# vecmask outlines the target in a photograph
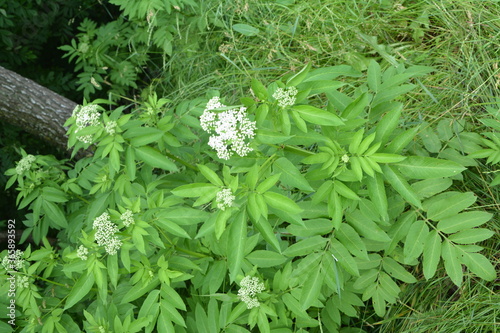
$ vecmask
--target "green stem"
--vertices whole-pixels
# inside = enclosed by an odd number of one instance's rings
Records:
[[[197,167],[171,154],[167,152],[165,154],[170,158],[178,162],[191,169],[195,171],[199,171]]]

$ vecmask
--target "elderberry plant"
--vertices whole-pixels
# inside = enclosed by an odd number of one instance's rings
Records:
[[[445,272],[458,287],[467,273],[489,281],[496,279],[496,270],[482,251],[481,242],[495,233],[483,227],[493,214],[474,206],[476,194],[460,191],[452,185],[462,180],[462,172],[476,161],[469,154],[496,140],[490,135],[464,150],[461,145],[468,134],[440,122],[435,130],[425,124],[405,123],[403,97],[414,88],[411,79],[431,72],[429,67],[397,65],[384,71],[373,61],[363,74],[346,65],[313,69],[308,64],[299,72],[267,86],[256,80],[251,81],[252,97],[243,97],[232,106],[221,97],[210,95],[175,105],[152,94],[146,104],[161,106],[153,113],[125,112],[125,106],[111,107],[98,100],[77,109],[66,124],[73,155],[82,148],[93,153],[71,164],[43,156],[30,157],[24,151],[17,167],[8,171],[9,187],[17,184],[19,206],[32,210],[24,222],[26,229],[23,239],[30,235],[44,247],[24,252],[23,272],[1,268],[0,275],[15,274],[22,276],[22,297],[17,298],[18,321],[27,331],[150,332],[224,332],[277,331],[338,332],[359,316],[360,307],[371,306],[379,317],[384,317],[388,305],[395,303],[403,285],[434,277],[438,271]],[[53,246],[45,239],[50,229],[58,232],[58,247]],[[482,158],[496,154],[491,148],[471,155]]]

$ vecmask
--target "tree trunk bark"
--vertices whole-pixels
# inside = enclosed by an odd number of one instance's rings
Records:
[[[26,131],[39,137],[50,144],[57,147],[63,151],[67,152],[67,141],[66,130],[63,125],[67,119],[71,116],[73,111],[77,104],[70,100],[34,82],[0,66],[0,118],[9,123],[18,126]]]

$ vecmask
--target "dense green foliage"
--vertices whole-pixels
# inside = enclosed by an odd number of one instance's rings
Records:
[[[369,330],[416,331],[411,322],[398,328],[397,317],[416,308],[416,322],[436,313],[405,298],[409,289],[418,293],[427,279],[431,305],[436,293],[433,283],[459,291],[481,280],[482,295],[476,299],[492,306],[476,308],[488,318],[496,318],[495,288],[487,283],[496,279],[494,240],[497,236],[498,176],[493,175],[500,160],[500,119],[490,80],[479,81],[474,109],[486,104],[484,115],[470,117],[442,104],[440,92],[429,82],[441,80],[447,68],[426,60],[434,31],[445,16],[433,15],[425,1],[400,4],[360,2],[355,6],[333,1],[345,16],[340,18],[326,6],[287,1],[268,3],[166,1],[115,1],[125,16],[101,26],[85,19],[76,40],[62,48],[77,65],[79,87],[88,98],[105,89],[107,98],[84,103],[66,123],[73,154],[90,146],[94,155],[75,161],[22,152],[22,160],[5,174],[10,177],[7,187],[17,187],[19,209],[28,208],[23,239],[31,235],[41,248],[28,248],[19,262],[16,323],[26,331],[149,332],[339,332]],[[246,136],[230,137],[223,146],[236,153],[243,137],[251,150],[225,158],[207,128],[223,126],[209,117],[228,118],[239,110],[245,113],[230,129],[214,130],[221,136],[228,131],[244,132],[243,125],[255,122],[256,133],[246,127]],[[390,46],[381,44],[371,33],[379,24],[386,28],[386,41],[400,36],[403,40]],[[427,322],[419,332],[448,331],[444,322]],[[57,248],[45,241],[49,230],[57,230]],[[391,31],[391,19],[403,27],[403,37]],[[338,38],[347,44],[335,52],[332,38]],[[438,313],[462,315],[454,305]],[[468,95],[463,97],[464,114],[472,107]],[[467,323],[454,322],[453,330],[469,328]],[[249,286],[246,276],[256,277],[260,284]],[[482,25],[486,34],[493,33],[487,20]],[[9,272],[0,267],[4,282]]]

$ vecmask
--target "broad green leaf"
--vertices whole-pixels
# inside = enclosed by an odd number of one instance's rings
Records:
[[[65,216],[59,207],[52,202],[50,201],[43,200],[43,206],[45,213],[49,219],[53,221],[55,224],[61,228],[67,228],[68,224]]]
[[[407,157],[396,154],[384,153],[376,153],[369,156],[374,161],[378,163],[395,163],[400,162],[406,159],[406,158]]]
[[[454,216],[448,217],[440,221],[437,226],[438,230],[449,234],[479,226],[485,223],[491,219],[492,214],[485,212],[475,211],[460,213]]]
[[[452,180],[449,178],[438,178],[432,179],[424,180],[411,184],[411,186],[419,196],[420,199],[424,199],[430,197],[434,195],[442,192],[449,188],[452,184]]]
[[[439,153],[441,149],[441,142],[434,129],[430,127],[431,126],[427,123],[423,123],[424,127],[425,126],[423,130],[419,134],[422,139],[422,141],[426,150],[432,153]]]
[[[158,314],[159,310],[159,301],[158,303],[159,298],[160,290],[155,289],[150,292],[144,301],[141,305],[141,306],[138,317],[140,318],[148,315],[152,315],[154,316]]]
[[[431,279],[434,275],[437,269],[440,260],[441,254],[441,238],[436,230],[432,230],[427,236],[423,251],[423,271],[424,275],[427,280]]]
[[[382,260],[383,267],[385,271],[386,272],[391,276],[394,278],[407,283],[413,283],[417,282],[416,278],[397,262],[393,259],[389,257],[384,257]]]
[[[320,294],[324,276],[319,267],[312,270],[311,273],[304,283],[300,297],[300,302],[303,310],[307,310],[311,306],[317,301]]]
[[[42,194],[43,198],[45,201],[62,203],[68,201],[68,200],[65,193],[59,189],[52,187],[48,186],[44,186],[42,190]]]
[[[340,242],[335,239],[331,239],[331,244],[330,251],[333,255],[335,259],[349,274],[359,277],[360,276],[358,268],[356,262],[347,249]]]
[[[298,300],[293,297],[290,293],[285,293],[282,297],[283,302],[292,313],[299,318],[307,318],[309,317],[305,310],[302,307]]]
[[[406,85],[402,85],[388,89],[379,91],[375,96],[373,100],[373,105],[375,106],[381,103],[394,100],[397,97],[405,94],[414,89],[416,86],[412,84],[404,84]]]
[[[288,247],[283,253],[285,255],[289,257],[304,256],[316,251],[324,247],[328,240],[318,235],[316,236],[310,237],[302,240]]]
[[[82,298],[86,296],[90,291],[95,282],[94,275],[89,271],[87,271],[87,274],[81,275],[78,281],[76,282],[66,298],[66,302],[64,308],[66,310],[72,307],[77,303],[82,300]]]
[[[267,144],[278,144],[286,141],[293,137],[294,136],[287,135],[283,135],[282,133],[275,131],[270,131],[263,129],[258,129],[256,133],[256,140],[257,140],[262,143]]]
[[[229,232],[230,236],[228,239],[228,247],[230,250],[227,254],[228,267],[231,279],[233,282],[236,278],[237,274],[239,274],[243,259],[245,251],[246,242],[247,234],[247,224],[245,211],[243,208],[236,216],[231,223]]]
[[[337,180],[334,180],[334,191],[344,197],[348,199],[355,200],[360,200],[359,196],[356,193],[343,183]]]
[[[242,34],[246,36],[254,36],[259,34],[260,32],[260,30],[259,29],[247,24],[234,24],[232,27],[233,30]]]
[[[125,165],[127,174],[130,180],[135,180],[136,174],[136,170],[137,168],[135,160],[135,154],[134,150],[132,146],[128,146],[126,150],[125,159]]]
[[[462,266],[458,257],[457,251],[454,245],[450,241],[445,240],[442,244],[441,251],[441,255],[443,259],[446,272],[452,281],[455,285],[460,286],[462,282],[463,277]]]
[[[354,288],[358,290],[363,291],[369,286],[375,283],[379,274],[379,270],[375,269],[371,269],[368,271],[363,273],[356,281],[353,285]]]
[[[128,139],[133,147],[140,147],[154,142],[158,142],[163,136],[164,132],[158,129],[150,127],[134,127],[129,129],[124,133],[123,138]]]
[[[139,147],[134,149],[135,153],[137,159],[143,161],[150,166],[163,169],[169,171],[178,171],[177,166],[165,156],[155,149],[151,147],[147,146]]]
[[[418,196],[401,174],[390,165],[383,165],[382,167],[385,179],[389,182],[394,189],[407,201],[417,207],[422,209],[422,205],[418,197]]]
[[[399,124],[403,107],[403,103],[396,103],[394,109],[390,111],[383,115],[381,119],[378,123],[375,131],[376,135],[376,141],[381,142],[384,146]]]
[[[403,161],[396,164],[395,165],[401,173],[410,179],[425,179],[446,177],[450,177],[461,173],[466,168],[461,165],[452,161],[439,159],[430,157],[414,156],[410,156]]]
[[[180,225],[190,225],[199,223],[205,221],[210,217],[210,213],[197,209],[186,207],[180,207],[173,209],[165,209],[157,215],[175,222]]]
[[[366,238],[376,241],[381,242],[388,242],[391,240],[387,234],[374,222],[363,215],[359,210],[356,210],[351,213],[346,214],[346,219],[354,228],[358,233]]]
[[[129,303],[135,300],[149,292],[157,287],[160,283],[159,279],[155,276],[148,284],[144,285],[141,283],[139,283],[135,285],[131,288],[129,290],[123,298],[120,304],[124,304]]]
[[[302,82],[305,79],[311,68],[311,63],[309,63],[300,70],[300,71],[289,78],[286,84],[288,87],[292,86],[296,86]]]
[[[453,216],[472,205],[476,201],[477,197],[471,192],[462,193],[454,192],[446,192],[431,198],[426,202],[425,207],[427,214],[428,218],[436,221],[448,217]]]
[[[162,299],[160,303],[161,304],[160,306],[161,312],[167,314],[168,318],[175,323],[181,326],[186,327],[185,321],[181,315],[178,311],[168,300]]]
[[[211,184],[205,183],[191,183],[193,184],[188,184],[180,186],[176,188],[171,191],[174,195],[182,197],[198,197],[204,195],[208,193],[214,193],[214,198],[218,191],[219,187]]]
[[[386,310],[386,302],[381,291],[381,287],[376,287],[376,289],[372,297],[372,301],[375,312],[379,317],[384,317]]]
[[[355,70],[349,65],[339,65],[337,66],[323,67],[311,70],[304,81],[327,80],[332,80],[340,76],[360,77],[361,73]]]
[[[494,231],[482,228],[475,228],[473,229],[466,229],[458,232],[449,236],[448,239],[454,243],[465,244],[472,244],[477,243],[492,237],[495,233]]]
[[[265,192],[263,195],[265,199],[267,204],[272,207],[289,213],[294,215],[299,214],[303,211],[293,200],[278,193],[274,192]]]
[[[333,228],[333,224],[330,219],[322,218],[317,218],[315,219],[310,219],[304,220],[302,226],[298,225],[292,224],[287,227],[287,230],[293,235],[301,237],[308,237],[318,235],[323,235],[327,234],[331,232]]]
[[[484,256],[478,253],[473,253],[465,252],[463,255],[463,262],[469,269],[472,272],[481,278],[487,281],[492,281],[497,277],[497,273],[495,268],[488,259]]]
[[[358,151],[359,145],[360,145],[364,135],[364,128],[362,128],[352,135],[349,141],[349,145],[348,149],[351,154],[359,154]]]
[[[231,210],[227,209],[225,210],[219,210],[217,214],[217,217],[215,223],[215,235],[217,240],[219,240],[223,232],[225,231],[226,227],[227,221],[230,217],[232,213]]]
[[[277,251],[281,253],[281,252],[278,240],[271,226],[267,220],[263,218],[262,218],[257,219],[252,221],[254,225],[258,230],[266,242],[270,245]]]
[[[371,202],[372,201],[376,208],[383,221],[388,221],[389,218],[388,213],[388,204],[384,181],[381,174],[375,174],[374,177],[367,177],[365,181],[367,187]]]
[[[411,226],[406,237],[406,241],[404,246],[404,250],[405,262],[409,264],[413,262],[423,251],[425,242],[427,238],[429,231],[427,224],[423,221],[417,219]]]
[[[400,153],[403,149],[407,147],[410,142],[414,140],[418,132],[420,127],[418,126],[413,128],[412,128],[405,131],[395,137],[385,149],[384,151],[388,153],[396,153],[394,154]]]
[[[342,114],[342,118],[351,119],[353,119],[359,116],[365,109],[368,105],[372,98],[372,95],[367,93],[363,93],[352,102],[343,110]]]
[[[278,172],[281,173],[280,179],[282,183],[288,186],[297,188],[304,191],[314,191],[305,178],[300,172],[295,165],[286,158],[285,157],[281,157],[274,162],[273,167],[276,173]],[[256,190],[259,191],[259,186]]]
[[[118,256],[116,255],[108,255],[107,258],[107,271],[111,282],[114,287],[116,288],[118,280]]]
[[[179,236],[183,238],[186,238],[191,239],[191,238],[187,232],[180,226],[174,222],[167,219],[161,218],[160,218],[156,220],[156,223],[164,230],[174,235]]]
[[[374,92],[378,92],[381,84],[381,70],[380,66],[376,61],[372,60],[371,60],[368,66],[367,76],[367,80],[369,88]]]
[[[356,231],[347,223],[343,223],[337,230],[336,234],[336,238],[354,255],[359,258],[368,260],[368,255],[365,244],[361,239]]]
[[[206,166],[201,164],[197,164],[197,166],[204,177],[208,180],[214,185],[221,187],[225,185],[215,172]]]
[[[322,93],[325,93],[342,87],[347,84],[344,82],[328,80],[317,80],[313,81],[302,82],[298,87],[301,91],[309,91],[308,96],[310,96]]]
[[[399,287],[393,279],[387,274],[383,272],[382,271],[379,275],[379,279],[378,281],[381,288],[385,293],[383,293],[384,299],[388,301],[390,303],[394,303],[398,295],[401,291]]]
[[[330,112],[308,105],[297,105],[292,108],[299,113],[303,119],[311,123],[326,126],[339,126],[345,123],[336,115]]]
[[[264,268],[269,267],[279,266],[285,262],[287,258],[277,252],[265,250],[256,250],[246,256],[246,259],[250,261],[254,265]]]
[[[251,82],[251,87],[253,92],[256,96],[258,98],[262,101],[263,101],[267,100],[268,96],[268,94],[267,90],[263,84],[259,81],[257,79],[253,78]]]

